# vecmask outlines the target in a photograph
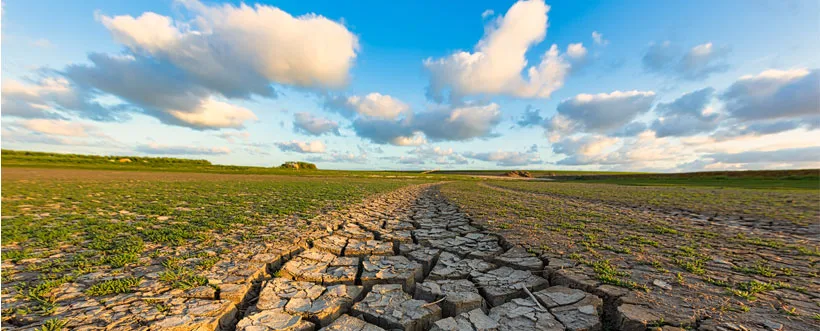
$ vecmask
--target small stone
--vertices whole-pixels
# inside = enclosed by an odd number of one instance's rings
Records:
[[[423,278],[423,270],[422,265],[403,256],[371,256],[363,260],[363,270],[360,278],[363,285],[367,291],[377,284],[401,284],[404,290],[410,293],[415,292],[415,284]]]
[[[432,280],[447,279],[462,279],[466,278],[472,274],[477,273],[485,272],[497,267],[494,264],[486,262],[482,260],[474,259],[463,259],[457,255],[449,252],[442,252],[435,266],[431,271],[428,278]]]
[[[352,310],[354,315],[362,315],[367,322],[375,324],[386,329],[397,329],[409,331],[420,331],[429,329],[433,322],[441,318],[441,309],[436,305],[429,305],[426,301],[415,300],[402,290],[402,286],[397,284],[381,285],[374,285],[372,289],[363,300],[353,305]]]
[[[499,324],[499,330],[527,330],[550,331],[564,331],[564,326],[554,318],[552,314],[539,308],[531,299],[523,299],[517,298],[495,307],[490,310],[489,317]]]
[[[480,288],[482,294],[492,306],[498,306],[511,299],[521,297],[526,294],[521,286],[525,286],[532,292],[541,290],[549,286],[549,282],[545,279],[534,275],[528,271],[518,270],[507,267],[503,267],[483,273],[478,273],[473,276],[473,280]]]
[[[543,261],[539,258],[530,253],[524,248],[520,246],[515,246],[506,252],[494,258],[493,262],[499,265],[504,265],[519,269],[529,270],[535,272],[541,271],[544,266]]]
[[[402,243],[399,247],[400,254],[405,256],[409,259],[422,264],[425,277],[430,274],[431,269],[435,264],[441,254],[441,250],[436,248],[427,247],[420,245],[411,243],[407,244]]]
[[[645,307],[631,304],[622,304],[617,309],[617,324],[620,330],[627,331],[642,331],[646,329],[647,325],[659,322],[661,318],[659,315]]]
[[[337,319],[332,323],[326,327],[319,330],[322,331],[385,331],[384,329],[375,325],[366,322],[358,318],[352,317],[346,314]]]
[[[414,298],[431,302],[444,298],[439,304],[442,309],[442,316],[447,317],[454,317],[460,314],[485,306],[484,301],[473,283],[464,279],[458,280],[433,280],[420,283],[416,288]]]
[[[653,281],[653,285],[654,285],[663,289],[668,290],[672,290],[672,286],[668,283],[662,280],[656,279],[654,280]]]
[[[295,316],[278,310],[264,310],[266,311],[256,312],[245,317],[237,324],[236,331],[262,331],[266,330],[299,331],[309,331],[314,330],[314,324],[303,319],[299,316]]]
[[[578,302],[586,296],[586,293],[580,290],[570,288],[563,286],[554,286],[533,293],[536,298],[547,308],[553,308],[561,306],[568,305]]]
[[[393,255],[393,245],[391,242],[387,242],[375,240],[371,240],[363,241],[364,240],[351,239],[348,243],[344,251],[344,256],[363,257],[370,255]]]
[[[450,317],[437,321],[430,330],[433,331],[495,331],[500,330],[500,325],[494,320],[489,317],[480,309],[475,309],[468,312],[462,313],[454,317]]]

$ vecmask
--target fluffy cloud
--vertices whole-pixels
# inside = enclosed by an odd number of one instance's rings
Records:
[[[280,150],[286,152],[309,153],[324,153],[326,148],[325,144],[323,142],[316,140],[317,141],[303,142],[294,140],[289,142],[277,142],[276,145]]]
[[[253,112],[245,108],[237,106],[224,102],[216,100],[211,97],[201,101],[197,107],[187,110],[168,109],[168,114],[186,126],[197,129],[239,128],[243,128],[246,121],[254,120],[258,119]]]
[[[566,54],[570,57],[574,59],[579,59],[584,58],[587,54],[587,50],[583,45],[582,43],[573,43],[575,44],[570,44],[568,45]]]
[[[354,96],[344,97],[338,96],[332,97],[328,97],[325,103],[326,108],[337,111],[346,116],[351,117],[357,114],[359,115],[377,119],[394,119],[409,111],[410,107],[403,102],[391,96],[378,93],[371,93],[364,96]]]
[[[390,143],[397,146],[419,146],[427,143],[427,141],[423,135],[419,132],[414,132],[413,136],[398,136],[393,138]]]
[[[592,37],[595,44],[600,45],[606,45],[610,42],[608,40],[604,39],[603,34],[598,32],[599,31],[593,31],[592,33]]]
[[[708,154],[703,157],[710,159],[714,162],[729,164],[749,164],[772,163],[788,163],[792,164],[797,163],[820,163],[820,147],[805,147],[801,148],[791,148],[768,151],[748,151],[737,153],[726,153]]]
[[[419,165],[430,162],[439,165],[457,165],[466,164],[469,162],[465,157],[458,153],[454,152],[452,148],[445,149],[440,147],[426,146],[419,146],[410,153],[416,156],[412,158],[406,158],[405,161],[413,160],[417,160]]]
[[[552,149],[555,153],[567,155],[564,159],[559,160],[556,164],[569,166],[592,165],[602,165],[614,169],[649,169],[657,171],[659,169],[668,169],[675,166],[681,158],[686,158],[688,154],[679,143],[663,138],[657,138],[652,131],[645,131],[633,138],[623,139],[597,135],[590,135],[578,137],[571,137],[554,144]]]
[[[464,157],[488,162],[494,162],[499,166],[521,166],[539,164],[543,163],[540,157],[537,153],[525,152],[503,151],[497,151],[493,152],[485,152],[481,153],[469,152],[463,154]]]
[[[358,38],[342,24],[314,14],[295,17],[275,7],[263,5],[227,5],[207,6],[195,0],[180,0],[182,11],[180,20],[150,12],[135,17],[98,15],[98,19],[111,33],[115,40],[128,48],[124,55],[114,55],[91,53],[88,64],[74,64],[52,74],[57,76],[28,87],[11,84],[8,90],[4,83],[3,100],[4,115],[33,118],[58,118],[63,111],[85,118],[103,121],[126,120],[130,113],[140,113],[155,117],[167,124],[188,127],[199,130],[243,127],[247,122],[256,120],[256,116],[245,108],[229,103],[227,99],[249,99],[255,96],[270,98],[276,96],[272,83],[308,88],[337,88],[346,85],[351,67],[358,53]],[[98,99],[117,100],[122,104],[99,105]]]
[[[181,145],[165,145],[152,142],[147,144],[137,146],[135,150],[140,153],[159,155],[221,155],[230,154],[231,150],[226,147],[205,147]]]
[[[294,113],[294,119],[293,123],[295,131],[304,134],[317,136],[325,134],[331,134],[340,135],[338,123],[321,117],[315,116],[306,112]]]
[[[524,115],[515,122],[517,126],[522,127],[527,127],[542,126],[544,123],[544,118],[540,114],[540,110],[535,108],[530,105],[528,105],[525,110]]]
[[[485,34],[475,47],[474,52],[461,51],[439,59],[428,58],[423,62],[430,75],[430,85],[428,89],[428,97],[438,101],[443,100],[444,90],[449,90],[451,99],[458,100],[465,95],[500,94],[522,97],[533,97],[546,98],[562,86],[570,65],[559,53],[557,45],[553,45],[541,58],[539,64],[527,68],[526,52],[545,38],[548,24],[547,14],[549,7],[541,0],[517,1],[504,15],[492,21],[485,29]],[[527,79],[522,78],[522,72],[526,69]]]
[[[352,122],[352,127],[358,136],[367,139],[377,144],[391,144],[401,146],[414,145],[411,143],[420,139],[413,139],[417,132],[411,125],[411,119],[393,120],[362,118],[358,118]]]
[[[567,155],[567,157],[559,161],[558,164],[567,165],[575,165],[601,162],[607,151],[613,146],[620,141],[620,139],[597,135],[587,135],[581,136],[568,137],[552,144],[552,148],[554,153]]]
[[[728,47],[717,47],[710,43],[707,43],[695,46],[688,51],[679,62],[677,70],[682,78],[690,80],[701,80],[706,78],[713,73],[724,72],[728,70],[729,66],[724,60],[730,51]]]
[[[245,141],[246,141],[250,138],[250,134],[247,132],[238,131],[236,132],[223,132],[218,135],[221,138],[227,140],[227,141],[232,143],[238,140]]]
[[[86,100],[75,87],[66,79],[62,77],[46,77],[34,83],[28,84],[14,80],[5,80],[2,84],[2,115],[10,117],[31,118],[64,119],[63,111],[79,111],[83,117],[101,120],[111,120],[117,117],[114,112],[106,109],[95,102]]]
[[[683,53],[680,48],[667,41],[661,43],[654,43],[650,45],[642,59],[643,67],[649,71],[668,75],[687,80],[702,80],[715,73],[724,72],[730,67],[725,61],[730,51],[729,47],[721,46],[716,46],[711,43],[706,43],[695,46]]]
[[[548,130],[553,130],[559,133],[567,133],[573,130],[580,130],[599,133],[609,133],[613,132],[639,115],[649,111],[656,94],[651,91],[615,91],[611,93],[591,94],[579,94],[572,98],[563,101],[557,106],[558,115],[549,120]]]
[[[651,44],[642,58],[642,64],[646,70],[660,72],[666,70],[674,61],[679,51],[673,48],[671,42],[667,41],[661,43],[653,43]]]
[[[786,71],[776,70],[768,70],[756,75],[743,76],[730,86],[720,97],[725,104],[725,108],[732,117],[742,121],[790,118],[816,115],[820,114],[820,70],[795,69]]]
[[[670,103],[662,103],[658,104],[655,110],[659,118],[653,122],[651,127],[656,133],[658,137],[675,136],[685,136],[703,132],[709,132],[717,128],[719,114],[711,110],[709,105],[715,93],[714,88],[705,88],[684,95]]]
[[[496,125],[500,123],[501,119],[501,113],[498,105],[494,103],[484,105],[477,105],[473,106],[469,105],[461,107],[439,109],[417,114],[415,120],[414,127],[418,130],[424,133],[427,138],[433,141],[453,141],[468,140],[473,138],[489,136]]]
[[[366,153],[357,154],[350,152],[334,152],[327,154],[308,157],[306,161],[312,162],[343,163],[366,163],[368,159]]]
[[[20,122],[22,126],[27,129],[36,132],[51,135],[74,137],[88,137],[90,131],[95,129],[89,125],[80,123],[60,120],[38,119],[31,119]]]
[[[115,39],[136,53],[147,54],[169,62],[195,78],[200,83],[229,97],[244,96],[251,94],[271,95],[269,82],[306,87],[340,87],[346,84],[349,70],[358,52],[358,38],[341,24],[318,15],[311,14],[295,17],[275,7],[263,5],[234,5],[208,6],[194,0],[179,1],[193,16],[190,22],[178,22],[169,17],[147,12],[138,17],[127,16],[100,16],[99,20],[110,30]]]
[[[395,98],[377,93],[372,93],[368,96],[377,96],[370,100],[382,100],[382,102],[367,104],[394,105],[390,107],[365,107],[369,111],[364,111],[360,109],[355,111],[359,115],[353,120],[352,127],[358,136],[379,144],[391,144],[399,146],[416,146],[426,143],[428,139],[432,141],[459,141],[492,135],[492,130],[501,122],[501,114],[498,104],[492,103],[484,105],[465,104],[460,106],[451,107],[443,106],[433,106],[428,111],[417,113],[413,112],[406,104]],[[339,107],[339,103],[331,102],[330,107]],[[348,97],[361,101],[369,98],[353,97]]]

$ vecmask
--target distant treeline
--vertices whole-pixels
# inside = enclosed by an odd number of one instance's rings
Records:
[[[186,165],[197,166],[207,166],[211,165],[211,161],[202,160],[161,157],[120,156],[108,156],[54,153],[8,150],[2,149],[2,162],[38,163],[42,164],[57,163],[84,164],[113,164],[151,166],[182,166]]]

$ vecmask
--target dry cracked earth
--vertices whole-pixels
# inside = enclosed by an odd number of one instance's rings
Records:
[[[72,301],[83,293],[82,283],[118,277],[104,274],[89,274],[72,288],[62,289],[58,302],[64,303],[55,315],[64,317],[68,330],[349,330],[366,331],[389,330],[684,330],[663,322],[663,312],[644,306],[633,292],[620,287],[595,282],[566,270],[565,261],[535,255],[482,228],[442,195],[437,185],[418,185],[383,194],[340,212],[333,212],[315,217],[293,242],[233,248],[234,254],[201,273],[211,285],[182,290],[163,287],[158,280],[160,266],[142,267],[131,272],[140,281],[137,292],[112,295],[101,299]],[[742,326],[728,323],[720,325],[701,325],[702,330],[747,330]],[[19,327],[3,327],[7,329],[33,329],[43,327],[41,322]],[[179,262],[194,265],[203,257],[196,256]]]

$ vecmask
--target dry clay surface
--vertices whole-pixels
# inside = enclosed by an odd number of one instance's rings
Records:
[[[320,216],[311,222],[321,228],[304,234],[292,243],[239,247],[233,260],[220,262],[203,274],[213,286],[203,286],[183,291],[158,287],[156,270],[140,270],[141,282],[138,292],[113,295],[97,301],[71,301],[71,288],[64,291],[68,304],[56,314],[67,321],[67,328],[77,330],[411,330],[641,330],[649,329],[680,330],[657,322],[662,312],[652,311],[637,302],[621,300],[629,291],[610,285],[591,286],[566,279],[545,260],[479,227],[455,206],[440,195],[437,185],[422,185],[402,189],[379,196],[344,212]],[[89,275],[98,278],[112,275]],[[40,328],[30,324],[27,329]]]

